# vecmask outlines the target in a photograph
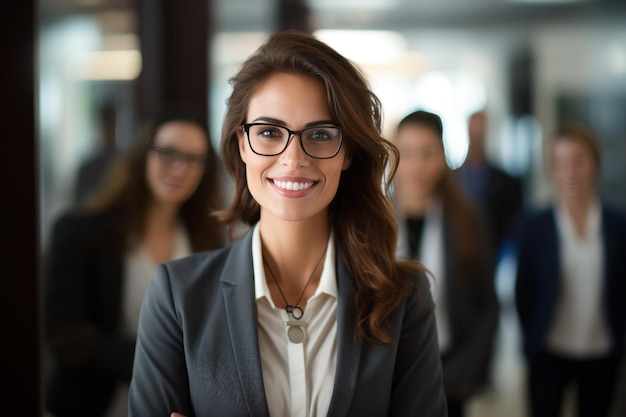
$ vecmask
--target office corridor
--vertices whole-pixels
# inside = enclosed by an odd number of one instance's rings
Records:
[[[491,384],[486,391],[477,396],[469,405],[468,417],[527,417],[524,387],[524,366],[521,354],[517,319],[512,308],[502,312],[497,340],[496,353],[492,370]]]
[[[496,279],[496,289],[501,305],[501,312],[491,379],[491,386],[472,400],[468,406],[467,417],[530,417],[527,408],[525,366],[521,348],[521,338],[519,324],[514,305],[514,289],[515,265],[513,259],[509,258],[500,263]],[[566,396],[562,417],[574,417],[573,392],[569,392]]]

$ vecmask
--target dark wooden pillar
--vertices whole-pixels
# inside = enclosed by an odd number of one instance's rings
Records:
[[[208,115],[208,104],[210,28],[210,0],[183,0],[179,1],[161,0],[136,0],[136,6],[142,55],[142,70],[138,82],[138,102],[140,118],[151,114],[164,105],[173,104],[191,105]]]
[[[4,65],[0,66],[0,78],[3,82],[3,147],[1,153],[0,174],[3,184],[0,200],[0,218],[2,223],[0,235],[0,254],[2,269],[0,276],[0,315],[2,334],[1,350],[3,391],[2,396],[2,415],[40,416],[42,412],[40,370],[40,297],[39,266],[37,144],[35,125],[35,78],[36,2],[32,0],[3,3],[3,22],[0,28]]]

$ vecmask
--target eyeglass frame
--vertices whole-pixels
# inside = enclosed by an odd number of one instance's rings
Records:
[[[310,157],[316,159],[331,159],[337,156],[340,151],[343,144],[343,129],[337,126],[328,124],[324,124],[317,126],[310,126],[300,130],[292,130],[285,126],[271,123],[257,122],[253,123],[243,123],[241,126],[247,137],[249,146],[253,153],[262,156],[276,156],[282,154],[287,148],[291,142],[293,136],[298,135],[300,145],[305,154]],[[339,143],[336,151],[332,156],[324,157],[320,157],[314,156],[308,153],[303,144],[302,133],[307,130],[311,130],[317,128],[322,128],[325,127],[331,127],[338,130],[340,134]],[[284,129],[288,132],[289,135],[284,147],[280,152],[271,154],[266,154],[258,152],[255,150],[251,143],[250,134],[250,127],[259,125],[264,126],[271,126]]]
[[[182,161],[190,166],[196,166],[199,168],[204,168],[206,164],[207,160],[207,155],[197,154],[189,154],[182,152],[170,147],[162,147],[153,145],[148,149],[157,153],[159,160],[172,166],[176,161]],[[163,152],[170,152],[174,160],[168,163],[161,158],[164,158]]]

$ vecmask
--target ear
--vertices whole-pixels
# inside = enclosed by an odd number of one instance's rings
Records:
[[[344,156],[344,160],[342,166],[342,171],[344,171],[348,169],[350,167],[352,159],[351,155],[347,154]]]
[[[246,135],[241,126],[239,126],[237,130],[239,149],[240,156],[245,165],[246,161]]]

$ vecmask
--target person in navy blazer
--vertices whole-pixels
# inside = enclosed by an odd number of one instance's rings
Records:
[[[461,185],[470,198],[483,210],[494,247],[498,255],[505,255],[498,252],[505,250],[511,236],[511,232],[516,222],[524,202],[524,191],[523,182],[521,178],[508,173],[488,159],[487,150],[487,135],[488,119],[486,110],[480,110],[471,114],[468,120],[468,154],[462,165],[454,171]]]
[[[129,400],[130,417],[184,416],[447,416],[432,300],[423,267],[416,262],[400,262],[395,257],[397,229],[393,208],[383,182],[390,167],[393,174],[398,149],[381,136],[380,104],[358,69],[341,55],[311,35],[295,31],[274,33],[243,65],[234,78],[222,135],[222,155],[236,187],[231,207],[217,214],[237,231],[235,241],[227,247],[159,265],[143,302]]]
[[[577,407],[579,416],[607,417],[615,387],[616,376],[623,353],[626,324],[626,218],[623,212],[602,201],[597,194],[596,183],[600,165],[600,147],[597,139],[587,127],[575,122],[567,122],[557,129],[548,142],[547,160],[556,191],[556,201],[549,206],[526,214],[520,224],[516,233],[517,276],[516,281],[516,304],[523,334],[523,350],[527,359],[530,408],[533,417],[559,415],[565,389],[574,383],[577,387]]]

